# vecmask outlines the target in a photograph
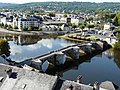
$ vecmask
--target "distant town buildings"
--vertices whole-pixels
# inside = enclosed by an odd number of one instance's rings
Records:
[[[115,28],[115,26],[111,23],[106,24],[104,26],[104,30],[111,30]]]

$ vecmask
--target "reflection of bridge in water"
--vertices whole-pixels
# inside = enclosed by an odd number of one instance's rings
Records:
[[[35,57],[25,60],[19,64],[24,65],[26,64],[34,68],[39,69],[39,70],[44,72],[48,69],[49,65],[49,63],[51,63],[56,66],[62,65],[66,64],[64,63],[68,61],[66,61],[66,56],[68,56],[72,58],[73,60],[77,60],[80,59],[80,50],[82,50],[87,54],[92,54],[93,50],[100,51],[101,51],[107,46],[109,45],[107,43],[102,41],[97,41],[99,42],[94,42],[79,44],[73,45],[63,48],[59,50],[53,51],[46,54]]]

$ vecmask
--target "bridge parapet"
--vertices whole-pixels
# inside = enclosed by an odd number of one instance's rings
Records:
[[[75,60],[79,59],[80,55],[80,49],[81,49],[87,54],[91,54],[92,52],[92,48],[95,48],[95,50],[103,50],[105,46],[106,48],[107,46],[107,44],[105,42],[101,41],[96,42],[96,41],[94,42],[79,44],[68,46],[64,48],[54,51],[49,52],[46,54],[32,58],[26,60],[21,63],[22,65],[26,64],[31,66],[37,69],[41,70],[45,72],[49,66],[49,63],[51,63],[55,65],[59,65],[64,64],[66,60],[66,56],[70,56],[73,60]]]

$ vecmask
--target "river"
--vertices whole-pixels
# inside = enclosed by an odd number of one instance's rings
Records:
[[[76,79],[78,75],[82,75],[82,83],[89,84],[89,83],[93,83],[96,81],[98,81],[100,83],[103,81],[109,80],[114,82],[115,84],[120,85],[120,51],[112,50],[114,49],[110,49],[106,51],[94,56],[84,58],[84,62],[78,64],[65,70],[60,70],[62,71],[58,72],[63,78],[71,80],[76,80]],[[28,36],[18,35],[20,36],[14,35],[1,35],[0,38],[8,40],[8,41],[10,48],[10,54],[9,58],[18,62],[22,61],[25,59],[36,56],[41,55],[48,52],[55,50],[71,45],[76,44],[73,42],[67,41],[63,39],[57,38],[52,38],[48,36],[47,36],[43,38],[39,36]]]

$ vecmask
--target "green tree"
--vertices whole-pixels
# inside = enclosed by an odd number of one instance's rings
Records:
[[[57,29],[60,31],[62,31],[62,29],[60,28]]]
[[[9,48],[10,50],[9,43],[5,40],[0,40],[0,56],[2,54],[6,54],[4,55],[9,56],[10,54]]]
[[[28,30],[25,28],[20,29],[23,31],[24,31]]]
[[[119,40],[115,43],[114,48],[115,49],[116,49],[120,50],[120,34],[117,35],[117,40]]]
[[[77,26],[74,22],[72,25],[72,28],[77,28]]]
[[[88,24],[87,27],[89,30],[90,32],[90,29],[95,27],[94,24]]]
[[[42,28],[40,27],[37,29],[40,31],[42,31]]]
[[[67,14],[64,14],[64,17],[67,17]]]
[[[49,13],[48,16],[53,17],[55,17],[55,14],[53,13]]]
[[[8,30],[11,30],[12,28],[12,26],[10,25],[8,25]]]
[[[5,30],[8,26],[6,23],[4,26]]]
[[[120,26],[120,12],[118,12],[115,17],[114,17],[112,21],[115,26]]]
[[[18,27],[16,26],[14,26],[14,29],[18,29]]]
[[[58,28],[54,27],[54,31],[57,31],[57,29]]]
[[[4,27],[4,24],[2,22],[1,26]]]
[[[79,28],[82,29],[82,32],[85,27],[84,25],[80,25]]]
[[[28,31],[31,31],[33,29],[30,27],[29,26]]]

